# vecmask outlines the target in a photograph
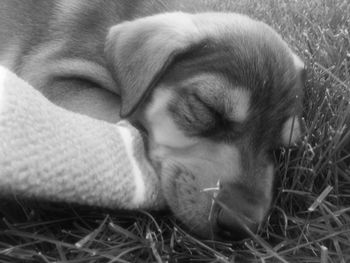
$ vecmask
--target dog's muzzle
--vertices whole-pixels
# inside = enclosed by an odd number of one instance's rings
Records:
[[[266,194],[262,191],[253,187],[237,183],[227,183],[221,186],[214,203],[212,221],[213,231],[216,236],[221,239],[236,241],[250,237],[256,233],[264,220],[270,202],[269,198],[266,198]]]

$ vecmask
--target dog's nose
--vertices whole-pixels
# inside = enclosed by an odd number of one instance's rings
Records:
[[[242,240],[250,236],[249,232],[256,232],[258,228],[259,223],[252,220],[247,216],[232,211],[228,211],[222,208],[218,210],[217,219],[218,234],[223,238],[228,239],[233,241],[237,241]]]
[[[257,200],[258,196],[250,191],[252,190],[242,185],[229,185],[221,189],[217,197],[216,221],[215,223],[219,236],[234,241],[238,241],[250,236],[250,233],[255,233],[263,219],[265,214],[264,205],[261,205],[261,200]]]

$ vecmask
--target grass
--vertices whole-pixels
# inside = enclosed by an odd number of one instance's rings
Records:
[[[325,263],[338,262],[345,263],[350,261],[350,132],[348,128],[350,121],[350,33],[350,5],[348,0],[314,0],[310,1],[262,0],[237,1],[237,11],[248,14],[266,22],[274,27],[306,62],[308,71],[304,116],[307,132],[298,149],[282,149],[276,156],[276,160],[279,165],[276,174],[276,197],[266,223],[261,229],[258,235],[238,243],[223,243],[197,239],[182,229],[174,217],[167,214],[127,213],[71,206],[66,204],[48,204],[22,200],[8,201],[2,200],[0,207],[2,218],[0,225],[0,262],[183,262],[318,262]]]

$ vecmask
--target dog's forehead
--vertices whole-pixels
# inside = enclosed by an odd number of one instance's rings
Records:
[[[233,82],[238,85],[244,86],[249,89],[258,89],[267,83],[275,86],[280,85],[282,90],[284,86],[288,86],[288,82],[292,82],[295,77],[295,67],[293,59],[293,54],[286,43],[282,39],[273,29],[264,23],[249,18],[243,15],[229,13],[225,14],[211,13],[193,14],[193,20],[198,29],[201,40],[199,44],[190,49],[181,59],[187,60],[187,66],[196,68],[205,72],[219,72],[223,74]]]
[[[295,86],[296,72],[292,53],[281,39],[278,39],[280,43],[275,42],[269,38],[261,38],[257,35],[242,34],[237,35],[223,34],[219,37],[208,37],[203,45],[198,46],[176,59],[165,78],[177,84],[180,82],[185,83],[187,79],[197,82],[199,86],[206,86],[207,93],[211,93],[215,98],[215,93],[219,92],[219,97],[243,97],[243,101],[251,101],[249,103],[261,106],[266,102],[272,100],[278,101],[278,99],[291,97]],[[230,89],[232,94],[222,94],[218,91]],[[216,87],[212,92],[211,85]],[[182,86],[194,86],[185,84]]]

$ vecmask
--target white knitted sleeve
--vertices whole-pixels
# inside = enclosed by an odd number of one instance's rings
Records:
[[[141,136],[135,128],[126,121],[122,121],[115,125],[65,110],[51,103],[31,86],[6,69],[0,66],[0,194],[5,195],[13,194],[49,200],[53,200],[100,206],[111,208],[136,209],[158,209],[164,207],[164,200],[161,193],[160,180],[145,156],[143,142]]]

